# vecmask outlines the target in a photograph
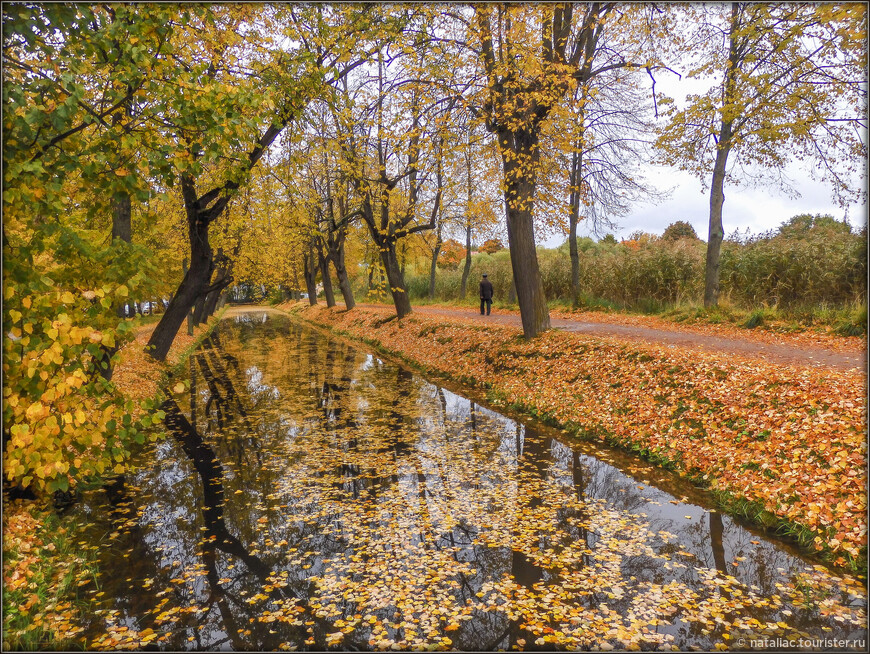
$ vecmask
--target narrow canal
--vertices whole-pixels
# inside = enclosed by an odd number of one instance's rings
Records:
[[[171,436],[143,450],[133,472],[106,489],[89,493],[77,510],[86,515],[101,553],[100,610],[88,636],[106,644],[135,632],[141,644],[167,650],[386,649],[787,649],[865,649],[866,599],[862,582],[812,565],[790,549],[719,514],[692,486],[631,458],[576,441],[558,431],[509,419],[362,349],[275,314],[253,312],[226,319],[189,361],[190,391],[164,404]]]

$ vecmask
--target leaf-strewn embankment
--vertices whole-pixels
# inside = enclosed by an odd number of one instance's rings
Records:
[[[863,566],[866,559],[866,405],[866,379],[862,373],[778,365],[747,358],[719,356],[685,348],[551,331],[531,341],[524,341],[518,328],[475,324],[415,314],[396,321],[389,308],[368,308],[349,311],[299,305],[285,307],[301,318],[387,350],[432,373],[486,390],[496,403],[508,405],[586,435],[625,447],[709,486],[732,511],[740,510],[796,538],[810,549],[829,556],[836,565]]]
[[[146,645],[141,633],[124,626],[117,634],[107,627],[108,634],[97,642],[82,642],[84,627],[96,610],[92,604],[99,589],[99,575],[93,551],[83,547],[80,538],[81,523],[71,515],[60,516],[43,500],[8,500],[4,495],[3,510],[3,650],[30,649],[138,649]],[[143,351],[156,323],[141,325],[135,329],[135,337],[120,351],[112,382],[118,394],[136,403],[137,418],[146,414],[145,404],[156,404],[173,370],[181,366],[192,352],[213,330],[223,314],[221,310],[215,318],[195,328],[193,336],[181,330],[175,339],[165,362],[158,362]]]

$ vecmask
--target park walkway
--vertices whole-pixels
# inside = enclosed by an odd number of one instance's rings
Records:
[[[798,335],[778,334],[756,330],[745,330],[747,336],[717,334],[697,328],[677,324],[655,327],[638,324],[635,316],[620,316],[612,314],[597,314],[588,312],[577,318],[551,317],[551,327],[558,329],[585,334],[651,342],[677,347],[691,348],[728,355],[755,357],[772,363],[824,367],[845,371],[867,371],[866,341],[857,338],[829,339],[831,346]],[[466,321],[521,327],[520,315],[515,312],[495,311],[489,316],[481,316],[474,308],[439,306],[415,306],[413,312],[428,315],[438,315]],[[363,304],[358,306],[372,308],[385,305]]]

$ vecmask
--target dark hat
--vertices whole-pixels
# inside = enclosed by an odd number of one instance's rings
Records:
[[[481,276],[483,277],[487,277],[487,274],[485,273]]]

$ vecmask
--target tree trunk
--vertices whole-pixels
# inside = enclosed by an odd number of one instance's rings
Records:
[[[550,320],[535,246],[533,216],[535,185],[534,167],[539,157],[537,133],[529,132],[500,132],[498,136],[503,158],[508,235],[513,276],[525,339],[531,339],[550,328]]]
[[[131,198],[130,194],[125,192],[119,192],[114,196],[113,207],[112,240],[116,238],[128,243],[132,242]]]
[[[188,238],[191,248],[190,265],[179,287],[149,340],[146,350],[152,357],[160,361],[164,360],[178,331],[197,299],[208,284],[212,271],[213,259],[208,237],[208,222],[200,216],[193,180],[189,178],[182,178],[182,190],[188,221]]]
[[[409,297],[405,287],[404,280],[397,256],[396,249],[396,245],[394,241],[390,241],[380,246],[382,263],[386,272],[388,282],[396,311],[397,317],[402,318],[411,313],[411,306]]]
[[[204,321],[207,321],[217,310],[219,301],[226,287],[225,285],[221,285],[209,292],[206,296],[204,304]],[[221,268],[215,282],[216,285],[226,282],[229,274],[225,268]]]
[[[577,241],[577,230],[579,219],[579,211],[581,195],[580,188],[582,157],[581,144],[576,144],[576,150],[572,155],[572,161],[569,181],[570,195],[569,228],[569,253],[571,264],[571,286],[572,304],[575,308],[579,306],[579,280],[580,276],[579,255]]]
[[[194,326],[205,323],[208,317],[206,310],[206,306],[207,294],[206,290],[211,284],[215,269],[215,260],[213,256],[209,263],[209,269],[205,285],[199,296],[196,300],[193,310],[192,322]]]
[[[704,306],[708,308],[718,306],[719,289],[721,245],[724,237],[722,218],[722,210],[724,202],[724,184],[728,151],[728,147],[718,149],[715,162],[710,194],[709,234],[706,254]],[[730,124],[723,123],[720,136],[726,133],[730,136]],[[724,142],[720,139],[720,145]]]
[[[316,266],[313,242],[309,242],[307,250],[303,255],[304,273],[304,277],[310,306],[315,306],[317,302],[316,277]]]
[[[406,270],[407,256],[407,245],[406,241],[402,240],[401,243],[401,251],[400,270],[402,279],[404,279],[405,274]],[[397,262],[399,259],[397,255]]]
[[[205,311],[206,295],[201,292],[195,303],[193,311],[193,325],[195,326],[204,323],[206,320]],[[209,283],[210,281],[211,275],[209,275]]]
[[[119,239],[129,244],[132,240],[131,199],[129,193],[120,192],[115,195],[112,207],[113,219],[111,240]],[[100,346],[104,356],[105,368],[100,367],[100,374],[107,381],[111,380],[113,373],[113,368],[111,359],[117,351],[117,346],[110,347]],[[123,302],[116,307],[116,315],[121,318],[126,317],[126,303]]]
[[[347,310],[354,308],[355,301],[345,265],[344,241],[342,239],[339,243],[330,257],[336,272],[338,282]]]
[[[317,248],[318,259],[324,290],[324,295],[328,307],[333,307],[336,305],[331,278],[329,272],[328,260],[323,250],[322,244],[318,239]]]
[[[161,320],[153,332],[146,349],[152,357],[160,361],[164,360],[178,331],[203,288],[208,284],[210,272],[211,258],[211,252],[206,228],[201,229],[197,237],[191,239],[192,249],[190,266]]]
[[[729,116],[726,121],[723,116],[716,144],[716,155],[710,192],[710,208],[708,241],[706,255],[704,305],[707,308],[718,306],[721,246],[724,236],[722,217],[722,209],[724,202],[724,185],[727,167],[727,161],[730,151],[734,116]],[[740,8],[737,2],[731,4],[731,14],[729,40],[729,59],[723,83],[723,103],[731,103],[735,95],[736,76],[742,60],[738,50],[738,32],[740,25]]]
[[[233,260],[224,254],[223,249],[219,248],[213,259],[213,268],[215,269],[214,280],[203,300],[202,322],[206,322],[217,310],[218,302],[223,292],[233,281],[232,276]],[[234,249],[234,255],[238,254],[239,248]]]
[[[435,296],[435,281],[437,266],[437,261],[442,245],[442,233],[441,235],[442,226],[440,222],[438,228],[436,235],[436,240],[431,262],[429,280],[429,296],[430,300],[434,300]]]
[[[461,282],[460,296],[462,300],[466,299],[468,280],[470,275],[471,261],[472,229],[472,202],[474,185],[472,179],[472,146],[470,140],[466,144],[466,148],[464,153],[466,173],[466,204],[465,215],[466,219],[465,228],[466,240],[465,238],[466,249],[466,253]]]
[[[465,299],[467,292],[467,285],[470,274],[471,262],[472,229],[470,217],[466,225],[466,255],[461,280],[461,289],[460,293],[461,299]]]

